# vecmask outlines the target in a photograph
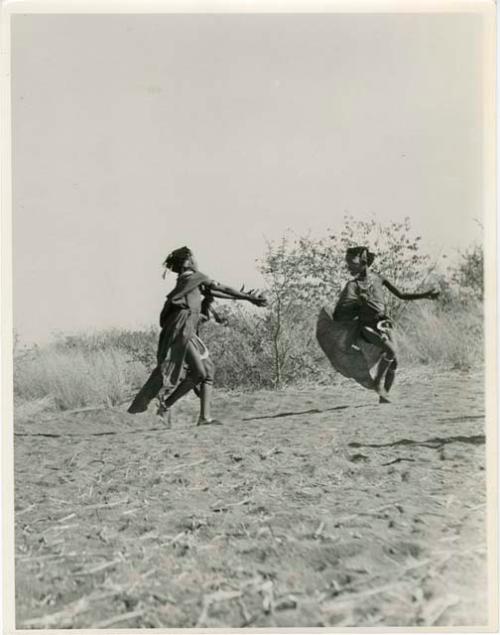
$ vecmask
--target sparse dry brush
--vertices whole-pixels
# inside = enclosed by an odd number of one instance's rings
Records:
[[[15,380],[15,396],[29,400],[40,399],[49,396],[53,398],[55,406],[61,409],[69,409],[101,404],[112,406],[122,402],[130,392],[131,386],[139,384],[144,375],[144,367],[138,362],[132,362],[124,351],[112,348],[102,351],[85,352],[81,350],[58,350],[52,347],[47,347],[28,357],[24,357],[16,361]]]
[[[211,322],[203,326],[203,337],[207,342],[217,366],[216,383],[220,388],[247,390],[274,388],[308,383],[329,384],[338,380],[315,341],[315,323],[319,308],[325,304],[333,304],[347,278],[344,262],[345,247],[355,244],[367,244],[377,253],[376,268],[401,289],[415,290],[430,286],[439,287],[442,293],[438,302],[422,301],[405,304],[392,296],[388,297],[389,312],[397,321],[396,335],[402,363],[408,365],[429,364],[462,369],[483,364],[483,318],[482,311],[483,259],[482,248],[476,245],[461,255],[457,265],[444,275],[438,272],[440,263],[434,262],[420,249],[420,237],[412,235],[410,222],[382,224],[375,221],[358,221],[346,216],[343,232],[321,239],[284,237],[278,244],[269,244],[259,266],[265,279],[269,308],[263,311],[236,304],[222,305],[219,312],[227,319],[227,327]],[[98,405],[113,405],[127,400],[142,383],[155,363],[158,328],[152,327],[141,331],[110,330],[89,334],[60,337],[43,349],[35,348],[23,352],[17,345],[15,360],[15,396],[23,401],[50,397],[58,408],[67,409]]]
[[[467,308],[456,306],[451,310],[443,310],[440,306],[432,307],[427,305],[410,307],[407,319],[401,321],[396,332],[402,362],[408,365],[431,364],[447,368],[464,370],[481,366],[483,359],[483,317],[481,306],[474,304]]]

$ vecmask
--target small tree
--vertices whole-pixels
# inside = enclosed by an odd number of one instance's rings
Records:
[[[287,235],[277,244],[268,243],[266,253],[261,263],[261,271],[266,282],[269,305],[266,323],[272,349],[274,385],[278,388],[282,387],[285,368],[290,354],[294,328],[297,321],[297,313],[305,300],[303,283],[300,264],[300,253],[290,243]]]

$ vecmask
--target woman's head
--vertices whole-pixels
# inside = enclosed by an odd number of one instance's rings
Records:
[[[367,247],[361,246],[347,248],[345,258],[348,269],[353,276],[363,272],[366,268],[370,267],[376,255],[369,251]]]
[[[173,251],[168,255],[163,264],[165,268],[177,273],[181,273],[182,271],[190,269],[194,271],[198,268],[192,252],[186,245]]]

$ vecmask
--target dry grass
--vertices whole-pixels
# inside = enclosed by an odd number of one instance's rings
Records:
[[[458,369],[466,369],[481,365],[484,358],[484,323],[480,305],[457,306],[454,310],[442,311],[428,303],[415,303],[408,308],[408,312],[400,323],[396,333],[401,360],[408,365],[429,364]]]
[[[18,408],[15,426],[16,598],[17,628],[274,627],[353,626],[478,626],[486,622],[484,400],[482,375],[434,372],[429,369],[402,375],[395,389],[395,403],[379,407],[373,394],[345,381],[339,387],[218,395],[214,414],[223,419],[225,426],[194,428],[197,404],[193,398],[178,404],[171,431],[149,413],[134,417],[117,408],[53,414]]]
[[[130,395],[132,387],[140,384],[146,371],[141,363],[132,363],[125,352],[114,349],[86,352],[79,350],[59,350],[54,347],[48,347],[29,359],[24,359],[16,364],[15,375],[15,395],[27,401],[50,396],[57,408],[68,409],[103,404],[112,406],[123,401]]]

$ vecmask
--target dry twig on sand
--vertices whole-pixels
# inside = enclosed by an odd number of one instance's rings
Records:
[[[167,470],[165,470],[161,472],[159,472],[159,475],[171,474],[181,470],[191,468],[202,464],[207,462],[207,459],[201,459],[201,460],[191,463],[181,464]]]
[[[428,627],[436,625],[447,610],[459,603],[459,598],[454,595],[446,595],[448,596],[435,598],[427,602],[422,608],[421,617],[419,621],[423,624]]]
[[[272,580],[266,580],[261,586],[259,590],[263,596],[262,605],[263,603],[263,609],[266,614],[271,612],[273,607],[274,599],[274,591],[273,584]]]
[[[106,620],[100,622],[96,624],[94,628],[98,629],[102,629],[107,628],[121,622],[142,616],[144,612],[143,610],[138,610],[125,613],[120,615],[116,615]]]
[[[21,628],[37,628],[41,629],[62,628],[72,628],[74,624],[74,619],[81,614],[93,608],[94,604],[97,600],[103,600],[116,595],[115,591],[107,593],[95,593],[89,596],[85,596],[74,602],[66,606],[61,611],[27,620],[21,623]]]
[[[101,563],[80,572],[76,575],[92,575],[104,571],[117,565],[122,563],[122,560],[113,560],[115,561]]]
[[[218,591],[208,595],[203,596],[202,610],[198,619],[196,623],[196,628],[200,628],[203,627],[208,617],[208,613],[210,608],[215,602],[219,602],[234,599],[240,598],[242,593],[241,591]]]

